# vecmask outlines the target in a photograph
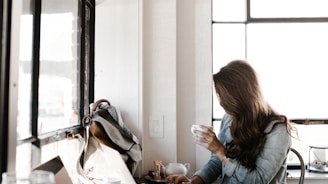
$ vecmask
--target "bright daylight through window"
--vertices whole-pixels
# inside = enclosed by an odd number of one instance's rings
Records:
[[[213,0],[213,72],[217,72],[221,66],[234,59],[247,59],[254,67],[259,75],[265,97],[275,110],[286,115],[291,119],[328,119],[327,105],[328,103],[328,88],[327,84],[328,76],[327,68],[328,58],[328,11],[322,7],[328,7],[328,1],[322,0],[315,1],[309,0],[273,0],[269,1],[255,0],[245,1]],[[213,99],[213,117],[217,119],[221,118],[224,112],[214,97]],[[250,8],[247,12],[246,2],[250,2]]]
[[[301,124],[294,124],[298,131],[299,139],[293,139],[293,147],[302,154],[304,161],[309,162],[309,145],[326,145],[328,114],[327,108],[328,100],[328,88],[327,84],[328,76],[327,68],[328,58],[328,13],[327,9],[328,1],[324,0],[240,0],[236,1],[226,0],[212,0],[212,23],[213,65],[213,74],[228,62],[235,59],[247,59],[258,73],[259,78],[265,99],[279,113],[286,115],[292,122]],[[224,111],[213,94],[213,125],[217,131]],[[295,165],[299,164],[299,160],[291,155],[288,158],[288,164]],[[308,126],[308,124],[320,124],[315,126]]]
[[[60,2],[49,0],[43,0],[41,4],[40,37],[38,77],[38,86],[37,133],[38,135],[74,126],[79,124],[80,94],[80,74],[84,69],[81,65],[81,27],[81,19],[79,9],[80,4],[78,0],[64,0]],[[17,128],[17,140],[26,140],[36,138],[32,136],[33,126],[31,108],[32,101],[35,101],[31,94],[37,92],[32,89],[33,77],[36,71],[33,70],[33,60],[35,53],[33,49],[34,44],[39,40],[34,37],[35,15],[32,10],[35,9],[33,1],[14,1],[13,6],[13,24],[13,29],[19,37],[15,37],[12,42],[13,46],[18,48],[13,55],[15,61],[19,61],[18,72],[18,105]],[[63,160],[71,160],[69,150],[73,149],[78,151],[78,142],[65,139],[59,139],[55,142],[42,145],[40,155],[37,156],[33,155],[33,146],[27,141],[17,146],[16,155],[16,167],[17,171],[26,171],[33,167],[40,162],[44,162],[60,154]]]

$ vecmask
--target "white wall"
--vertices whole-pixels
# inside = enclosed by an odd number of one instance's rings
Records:
[[[140,73],[139,68],[139,27],[138,18],[139,14],[138,5],[138,1],[128,0],[107,0],[99,2],[96,7],[96,21],[95,42],[96,46],[95,53],[95,100],[103,98],[108,99],[112,105],[117,106],[129,127],[139,138],[141,132],[138,131],[142,129],[139,119],[140,118],[139,107],[140,103],[139,92],[140,81],[139,77]]]
[[[210,153],[204,149],[194,145],[190,132],[190,125],[198,123],[211,125],[211,103],[212,93],[211,75],[212,71],[211,48],[211,0],[205,0],[101,0],[96,7],[96,43],[95,57],[96,61],[95,92],[95,99],[106,98],[110,100],[112,104],[122,111],[124,121],[142,142],[143,150],[143,164],[139,174],[143,174],[152,169],[154,160],[162,160],[164,164],[171,162],[191,162],[191,172],[193,172],[206,162]],[[163,127],[159,126],[160,133],[153,135],[149,132],[152,122]]]
[[[144,165],[146,170],[152,169],[152,161],[157,160],[162,160],[164,164],[169,161],[176,162],[177,158],[177,61],[176,16],[176,5],[175,0],[161,0],[157,1],[149,0],[145,0],[143,6],[143,46],[142,50],[143,56],[143,65],[144,83],[143,87],[144,105],[143,113],[144,119],[144,129],[143,134],[144,152],[145,160]],[[152,138],[149,134],[149,122],[156,120],[157,119],[163,120],[163,136],[159,138]]]
[[[100,0],[96,2],[96,19],[95,42],[95,100],[103,98],[107,99],[120,110],[124,121],[131,130],[139,139],[141,141],[143,127],[141,110],[142,100],[141,92],[142,83],[141,74],[140,49],[139,37],[140,32],[139,13],[139,1],[133,0]],[[138,172],[142,172],[140,168]]]

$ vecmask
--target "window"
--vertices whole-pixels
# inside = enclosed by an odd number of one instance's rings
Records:
[[[250,12],[251,18],[313,18],[328,17],[328,13],[326,10],[327,4],[328,4],[326,0],[269,0],[265,1],[259,0],[250,0]]]
[[[251,0],[243,0],[236,2],[232,2],[228,0],[213,0],[213,12],[212,16],[213,20],[213,72],[217,72],[220,68],[228,62],[234,59],[247,59],[258,72],[264,95],[268,102],[280,113],[284,114],[291,119],[298,120],[328,120],[328,114],[325,107],[328,102],[328,89],[327,85],[328,73],[326,67],[328,60],[328,18],[328,14],[323,7],[327,7],[328,2],[323,0],[278,0],[271,1]],[[224,112],[214,96],[213,101],[213,118],[218,119],[222,118]]]
[[[9,3],[5,2],[8,13],[3,15],[8,16],[11,26],[1,39],[10,42],[10,47],[1,48],[1,53],[8,57],[1,57],[1,71],[10,68],[8,73],[1,73],[10,85],[1,81],[1,99],[9,98],[7,102],[1,100],[1,110],[5,118],[1,118],[1,130],[10,130],[14,127],[16,131],[11,131],[7,134],[1,134],[1,146],[6,145],[1,151],[2,160],[14,160],[15,162],[1,163],[1,172],[14,168],[18,172],[30,169],[58,155],[67,155],[67,160],[71,159],[67,153],[79,151],[79,141],[70,139],[72,135],[80,133],[82,129],[81,122],[83,115],[89,111],[89,103],[93,101],[94,35],[94,14],[95,4],[94,0],[26,0]],[[11,107],[9,112],[3,111],[6,105]],[[6,22],[1,22],[1,26],[5,27]],[[10,144],[13,136],[14,144]],[[5,50],[10,50],[10,54]]]
[[[212,27],[213,41],[213,74],[228,62],[235,59],[246,59],[254,67],[258,74],[264,96],[270,105],[280,113],[287,116],[298,130],[299,139],[293,139],[292,147],[300,152],[305,162],[309,163],[309,146],[325,144],[328,118],[326,104],[328,104],[328,88],[326,84],[328,79],[327,65],[328,59],[328,12],[324,9],[328,6],[328,1],[320,0],[247,0],[234,1],[226,0],[212,0],[212,15],[213,23]],[[224,112],[214,94],[213,97],[213,125],[216,131],[219,132],[220,121]],[[287,161],[289,166],[300,167],[299,160],[290,153]]]

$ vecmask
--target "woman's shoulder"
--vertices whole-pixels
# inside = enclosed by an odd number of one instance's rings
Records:
[[[282,120],[274,120],[270,122],[267,127],[265,131],[266,132],[270,134],[268,135],[275,136],[280,136],[284,135],[288,136],[289,132],[288,134],[287,122],[286,122]]]
[[[268,133],[266,137],[267,138],[266,143],[267,146],[271,145],[280,145],[281,148],[286,147],[286,148],[290,147],[291,143],[291,136],[288,130],[286,122],[282,123],[280,123],[276,121],[271,121],[269,127],[267,127],[266,132]]]

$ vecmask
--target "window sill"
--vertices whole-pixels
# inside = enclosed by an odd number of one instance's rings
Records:
[[[304,179],[307,180],[324,180],[328,181],[328,173],[323,173],[315,172],[305,171]],[[299,180],[299,179],[301,172],[299,169],[295,169],[291,170],[292,169],[288,170],[287,169],[288,175],[287,179],[290,180]]]

